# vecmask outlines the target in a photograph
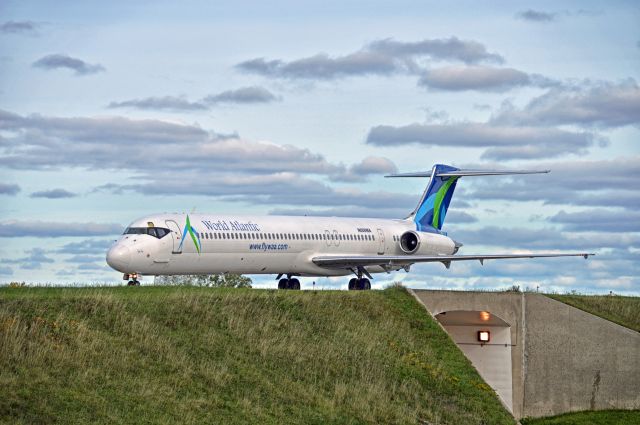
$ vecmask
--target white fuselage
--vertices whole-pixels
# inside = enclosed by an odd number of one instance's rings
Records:
[[[106,259],[110,266],[121,272],[148,275],[210,274],[226,273],[249,274],[285,274],[307,276],[337,276],[351,274],[348,270],[319,267],[310,260],[314,257],[325,255],[403,255],[399,240],[400,236],[407,231],[416,231],[413,221],[358,218],[282,216],[247,216],[200,214],[189,214],[188,218],[193,232],[184,232],[188,214],[156,214],[134,221],[128,229],[164,228],[172,231],[161,237],[139,233],[123,234],[110,249]],[[418,232],[421,243],[413,255],[452,255],[455,251],[455,243],[449,237],[435,233]],[[369,274],[388,271],[379,266],[366,267]]]

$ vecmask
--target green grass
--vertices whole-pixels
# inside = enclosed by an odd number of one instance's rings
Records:
[[[366,292],[326,291],[282,291],[164,287],[114,288],[0,288],[0,423],[294,423],[319,424],[330,423],[511,424],[515,422],[456,346],[410,294],[400,288]]]
[[[616,296],[561,295],[560,295],[546,295],[552,298],[582,310],[601,317],[623,326],[640,332],[640,297]]]
[[[605,410],[603,411],[587,411],[583,412],[569,413],[557,416],[545,418],[531,419],[524,419],[520,421],[524,425],[635,425],[640,424],[640,410],[627,411],[623,410]]]

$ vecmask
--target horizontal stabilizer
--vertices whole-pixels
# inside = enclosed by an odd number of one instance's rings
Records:
[[[452,177],[475,176],[508,175],[529,174],[542,174],[549,173],[551,170],[473,170],[457,169],[459,170],[436,172],[436,177]],[[432,170],[427,171],[404,173],[400,173],[385,175],[385,177],[432,177]]]

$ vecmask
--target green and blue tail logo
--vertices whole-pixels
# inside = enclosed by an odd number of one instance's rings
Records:
[[[416,224],[417,230],[422,231],[439,233],[443,226],[447,211],[454,192],[457,181],[459,176],[445,177],[447,176],[437,176],[442,173],[457,171],[457,168],[441,164],[437,164],[433,167],[431,178],[419,205],[415,211],[413,219]]]
[[[178,251],[182,252],[182,247],[188,233],[190,237],[194,244],[199,255],[201,252],[201,243],[200,239],[199,234],[193,226],[191,226],[190,220],[188,215],[187,215],[181,242],[179,246]]]

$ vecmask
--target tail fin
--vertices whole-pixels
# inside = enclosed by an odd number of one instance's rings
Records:
[[[418,205],[408,218],[413,220],[416,224],[417,230],[422,231],[439,233],[442,228],[458,179],[463,176],[511,175],[514,174],[529,174],[548,173],[550,170],[516,170],[512,171],[500,170],[463,170],[451,166],[440,164],[435,164],[431,171],[425,172],[409,173],[389,175],[385,177],[431,177]]]
[[[430,181],[425,190],[419,203],[416,208],[410,216],[416,224],[417,230],[424,231],[438,231],[442,229],[448,208],[452,198],[459,176],[441,176],[442,173],[449,173],[459,171],[457,168],[441,164],[435,164],[432,169]]]

